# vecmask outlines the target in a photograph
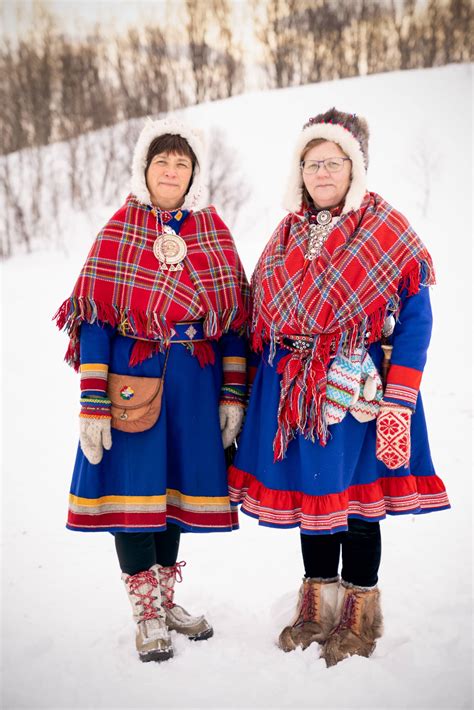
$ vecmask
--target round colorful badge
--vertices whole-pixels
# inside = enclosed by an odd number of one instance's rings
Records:
[[[120,393],[120,397],[125,400],[130,400],[134,395],[135,394],[133,389],[129,386],[125,386],[121,388]]]

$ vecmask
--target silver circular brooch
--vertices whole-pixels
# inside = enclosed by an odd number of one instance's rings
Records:
[[[187,252],[187,246],[183,238],[178,235],[169,227],[165,226],[162,234],[155,241],[153,245],[153,253],[162,265],[167,265],[172,266],[180,264],[186,256]]]
[[[327,210],[322,210],[320,211],[319,211],[316,217],[317,223],[322,226],[324,226],[330,223],[332,219],[331,211]]]

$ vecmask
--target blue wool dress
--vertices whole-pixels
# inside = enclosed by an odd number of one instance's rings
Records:
[[[231,508],[228,495],[226,466],[219,422],[218,408],[221,395],[223,356],[245,356],[245,343],[238,335],[230,332],[212,344],[216,362],[202,367],[186,346],[179,343],[171,343],[164,383],[161,416],[151,429],[135,434],[112,429],[112,449],[104,452],[102,460],[97,466],[89,463],[79,446],[72,480],[67,528],[85,531],[136,532],[165,530],[167,522],[177,523],[183,530],[195,532],[227,531],[238,527],[237,511]],[[110,372],[138,376],[157,377],[162,375],[165,355],[158,353],[134,367],[129,366],[130,354],[136,340],[118,335],[112,328],[84,323],[81,327],[81,361],[110,363]]]
[[[360,423],[348,412],[342,422],[329,426],[330,436],[326,447],[298,435],[289,443],[285,459],[274,462],[273,443],[276,431],[281,376],[277,371],[278,362],[290,351],[283,348],[278,349],[272,365],[268,365],[268,346],[261,355],[253,385],[248,409],[235,460],[229,476],[231,499],[234,504],[242,503],[242,511],[258,519],[260,524],[284,528],[300,526],[302,534],[326,534],[347,530],[347,518],[359,518],[370,522],[383,519],[388,514],[421,513],[448,508],[449,503],[443,483],[436,474],[431,458],[421,395],[417,397],[416,408],[411,418],[411,457],[407,468],[389,469],[376,458],[376,420]],[[393,335],[392,364],[421,372],[424,368],[431,331],[432,320],[428,288],[421,288],[419,293],[408,298],[402,293],[402,308]],[[369,353],[379,371],[383,356],[381,345],[377,342],[370,347]],[[386,396],[386,400],[414,408],[412,402]]]

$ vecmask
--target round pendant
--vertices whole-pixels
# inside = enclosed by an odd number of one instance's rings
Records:
[[[156,239],[153,246],[153,251],[156,258],[162,263],[170,265],[178,264],[186,257],[187,251],[187,247],[185,241],[178,235],[170,230],[171,231],[165,230],[163,234]]]
[[[332,219],[331,211],[327,210],[322,210],[318,212],[316,219],[318,224],[324,226],[330,223]]]

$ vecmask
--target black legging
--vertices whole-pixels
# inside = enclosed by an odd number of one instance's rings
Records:
[[[181,528],[175,525],[168,523],[166,531],[162,532],[138,533],[115,533],[115,545],[121,570],[126,573],[132,575],[148,569],[157,563],[166,567],[172,566],[176,563],[179,549]]]
[[[306,577],[316,577],[326,579],[335,578],[338,574],[340,555],[342,549],[342,568],[341,575],[343,580],[358,586],[371,587],[377,584],[381,555],[381,538],[379,522],[368,522],[356,519],[349,519],[347,532],[342,532],[334,534],[320,535],[301,534],[301,545]]]

